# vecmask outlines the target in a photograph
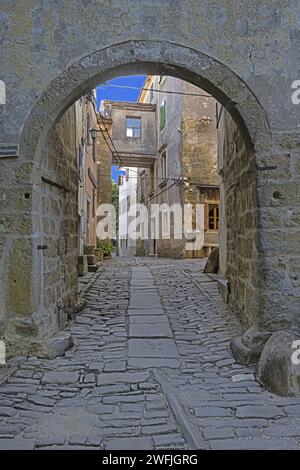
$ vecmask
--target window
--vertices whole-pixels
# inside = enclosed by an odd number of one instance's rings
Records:
[[[167,155],[166,150],[161,153],[161,175],[163,179],[167,178]]]
[[[127,196],[127,212],[129,212],[130,208],[130,196]]]
[[[141,137],[141,118],[133,117],[126,117],[126,136],[127,138],[140,139]]]
[[[209,229],[214,230],[218,230],[219,220],[219,206],[216,204],[209,204],[208,207],[208,225]]]
[[[130,180],[129,179],[129,170],[127,167],[126,172],[126,181]]]
[[[160,106],[160,130],[161,132],[164,128],[166,123],[166,101],[165,98]]]

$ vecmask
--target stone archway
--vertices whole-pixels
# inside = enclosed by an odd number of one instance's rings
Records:
[[[240,229],[241,240],[247,240],[250,247],[250,259],[239,267],[243,270],[248,270],[248,284],[250,288],[239,294],[239,300],[243,297],[246,318],[245,328],[249,328],[244,336],[244,341],[236,343],[235,351],[242,354],[247,360],[253,352],[257,355],[270,333],[293,323],[290,318],[280,315],[274,316],[266,300],[267,280],[272,274],[272,266],[265,263],[264,254],[265,238],[264,231],[260,223],[260,211],[263,195],[264,173],[256,170],[266,168],[266,161],[272,157],[271,138],[267,116],[259,102],[246,83],[227,67],[216,60],[194,49],[167,42],[149,41],[128,41],[100,50],[73,63],[54,79],[39,98],[28,116],[20,137],[20,145],[22,157],[27,169],[26,182],[29,186],[30,201],[24,210],[24,217],[28,227],[28,236],[17,243],[8,260],[10,271],[4,290],[6,302],[4,309],[6,316],[3,321],[11,354],[20,353],[46,353],[50,335],[55,334],[55,321],[48,318],[49,311],[53,312],[57,308],[55,295],[51,306],[51,286],[47,282],[43,268],[43,251],[39,249],[43,244],[44,235],[41,221],[44,215],[40,212],[41,206],[41,162],[53,127],[68,107],[88,89],[116,75],[142,72],[172,75],[195,84],[210,93],[223,104],[235,121],[244,140],[244,148],[240,161],[241,169],[238,177],[242,185],[236,197],[251,200],[251,230]],[[18,279],[17,257],[21,257],[26,277],[23,298],[14,298],[14,287]],[[236,291],[231,294],[230,301],[233,307],[237,307]],[[233,280],[239,273],[229,273]],[[45,286],[50,294],[45,298]],[[228,227],[230,231],[237,227]]]

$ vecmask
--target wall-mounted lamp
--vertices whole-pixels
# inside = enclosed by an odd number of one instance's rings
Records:
[[[97,135],[97,132],[101,132],[100,131],[94,128],[90,129],[91,136],[93,140],[95,140]]]
[[[92,134],[91,135],[93,142],[93,160],[96,161],[95,148],[95,140],[97,135],[98,134],[96,133],[101,131],[94,128],[93,128],[88,131]]]

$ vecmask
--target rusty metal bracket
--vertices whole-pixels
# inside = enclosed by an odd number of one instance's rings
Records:
[[[45,177],[41,176],[41,180],[45,183],[55,187],[62,190],[66,192],[67,192],[71,191],[66,187],[49,179]]]

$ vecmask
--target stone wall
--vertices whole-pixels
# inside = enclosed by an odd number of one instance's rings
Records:
[[[195,182],[201,184],[218,186],[219,180],[217,173],[217,140],[216,117],[216,100],[211,96],[207,97],[201,96],[193,96],[185,95],[182,99],[182,119],[181,123],[182,139],[182,154],[181,158],[182,166],[182,175],[188,178],[191,183]],[[208,95],[204,91],[184,81],[182,83],[182,91],[186,93],[201,95]]]
[[[186,82],[182,82],[182,91],[191,95],[185,95],[182,101],[182,119],[181,123],[182,139],[181,159],[182,169],[182,176],[186,178],[189,185],[183,192],[183,204],[201,204],[205,207],[203,214],[204,218],[201,222],[200,228],[204,230],[204,244],[201,249],[185,250],[185,257],[203,257],[208,256],[212,248],[218,245],[218,230],[209,230],[208,221],[208,213],[209,203],[219,204],[219,178],[217,172],[217,140],[216,117],[216,100],[211,96],[192,96],[195,95],[208,95],[204,91]]]
[[[96,215],[98,186],[97,179],[97,132],[95,142],[91,135],[91,129],[99,130],[98,127],[96,111],[96,104],[93,91],[83,97],[84,105],[85,131],[84,160],[83,169],[85,173],[84,180],[84,191],[85,195],[84,199],[85,229],[85,245],[88,251],[93,247],[96,247],[96,231],[97,219]]]
[[[98,183],[97,198],[97,205],[104,204],[111,204],[112,200],[112,184],[111,180],[112,166],[112,156],[111,151],[101,131],[97,136],[97,145],[96,149],[97,157],[97,179]],[[112,125],[111,120],[102,118],[98,120],[99,126],[101,127],[107,140],[107,132],[111,137],[111,127]]]
[[[7,307],[13,316],[13,321],[8,317],[2,325],[1,334],[6,338],[8,356],[25,353],[32,354],[42,354],[47,352],[49,338],[59,331],[61,318],[65,316],[63,312],[76,303],[77,297],[77,259],[78,239],[77,216],[77,194],[78,188],[77,161],[75,145],[75,106],[72,106],[59,121],[49,136],[43,151],[43,160],[34,177],[39,181],[39,191],[34,191],[35,215],[33,222],[33,228],[38,239],[29,252],[25,241],[16,240],[13,247],[13,262],[8,265],[8,278],[7,303]],[[30,201],[32,193],[29,189],[22,194],[23,204],[20,195],[19,204],[23,205]],[[39,285],[39,295],[34,297],[30,283],[31,276],[34,276],[36,284]],[[22,228],[22,232],[26,234],[26,227],[25,218],[17,224]],[[27,264],[27,255],[31,255],[35,263]],[[35,308],[34,316],[28,304]],[[49,182],[62,186],[57,187]],[[10,286],[14,286],[13,292]]]
[[[222,180],[222,208],[224,214],[221,225],[220,236],[220,243],[222,250],[221,257],[224,249],[226,255],[222,259],[226,259],[226,266],[222,265],[222,269],[229,282],[229,304],[238,315],[244,330],[250,327],[253,320],[249,306],[255,301],[256,269],[257,256],[256,241],[256,227],[257,210],[256,187],[256,172],[254,155],[246,149],[245,144],[238,128],[228,113],[223,109],[219,125],[221,141],[219,147],[219,170]]]
[[[54,187],[46,183],[42,184],[41,204],[42,210],[43,242],[47,247],[43,252],[44,277],[43,284],[44,313],[41,323],[43,330],[43,336],[47,336],[49,332],[56,333],[59,327],[58,320],[59,310],[65,311],[74,305],[77,299],[77,258],[78,254],[77,197],[78,188],[77,155],[75,144],[75,108],[73,105],[61,119],[54,129],[46,148],[41,174],[65,187],[66,191]]]

